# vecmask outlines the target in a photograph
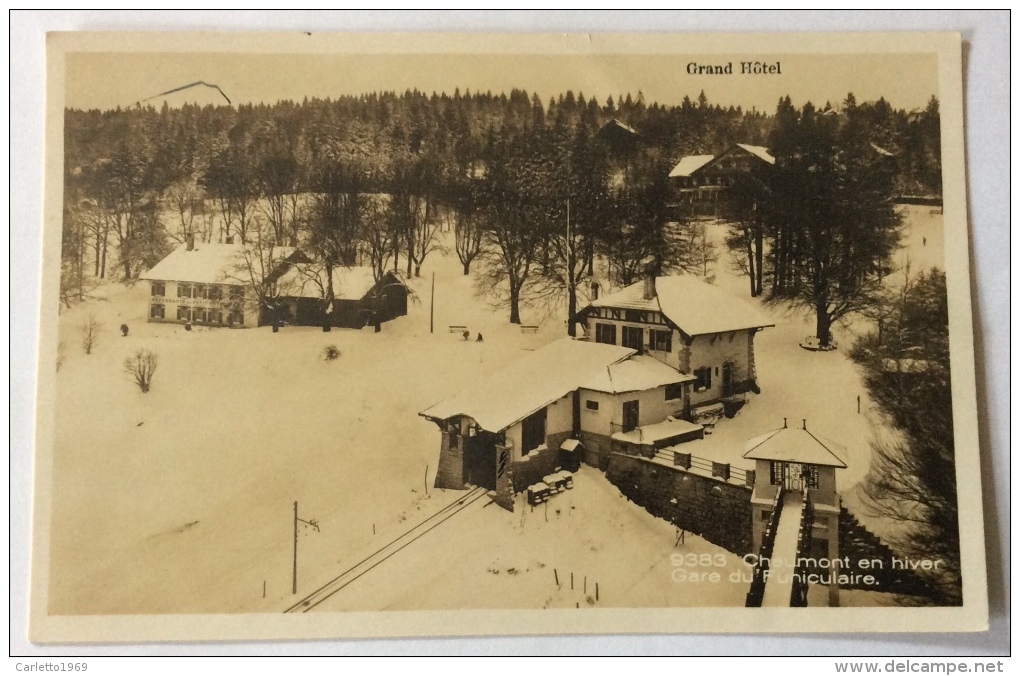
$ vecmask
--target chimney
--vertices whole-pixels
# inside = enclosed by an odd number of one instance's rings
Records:
[[[802,427],[806,432],[806,419],[802,419]]]
[[[784,417],[784,422],[783,427],[784,429],[787,428],[787,419],[788,418]]]
[[[651,300],[656,298],[655,281],[658,267],[654,261],[647,263],[644,269],[644,275],[643,300]]]
[[[186,248],[188,252],[194,250],[195,242],[194,234],[188,234],[186,237]]]
[[[591,299],[596,301],[599,297],[599,292],[600,286],[597,281],[591,281]]]

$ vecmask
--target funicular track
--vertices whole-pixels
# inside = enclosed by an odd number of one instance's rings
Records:
[[[481,487],[474,487],[459,499],[455,500],[335,577],[331,580],[286,609],[284,613],[308,612],[370,571],[474,503],[486,496],[488,491]]]

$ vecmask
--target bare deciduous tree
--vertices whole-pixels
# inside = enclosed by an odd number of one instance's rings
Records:
[[[850,354],[862,367],[868,391],[899,434],[895,438],[874,442],[870,470],[860,484],[862,501],[870,513],[896,523],[898,528],[887,536],[889,543],[901,556],[942,561],[933,571],[918,571],[924,582],[922,598],[936,605],[959,605],[962,601],[960,532],[955,464],[952,387],[950,371],[948,298],[945,273],[934,269],[912,278],[908,275],[898,296],[890,294],[886,301],[890,307],[882,318],[885,327],[859,337]],[[903,599],[911,605],[921,599]]]
[[[447,218],[454,218],[455,250],[459,259],[463,266],[464,275],[469,275],[471,264],[482,252],[485,235],[483,224],[480,216],[467,200],[463,200],[456,209],[447,212]]]
[[[136,352],[133,356],[126,359],[124,363],[124,370],[139,387],[142,393],[147,393],[151,386],[152,379],[157,367],[158,361],[157,355],[151,351],[142,349]]]
[[[387,211],[388,206],[377,196],[367,196],[365,200],[361,221],[361,232],[360,237],[363,250],[370,262],[375,280],[381,280],[386,271],[397,244],[399,234],[393,227]]]
[[[80,325],[81,339],[82,346],[86,354],[91,354],[96,344],[101,325],[96,319],[94,315],[90,314],[86,320]]]

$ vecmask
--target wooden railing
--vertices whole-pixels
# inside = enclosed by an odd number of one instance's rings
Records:
[[[812,538],[812,530],[814,518],[814,510],[809,491],[804,490],[804,502],[801,514],[796,558],[797,564],[795,571],[791,593],[790,607],[808,607],[807,598],[808,588],[807,577],[809,572],[806,563],[810,556],[810,549]]]
[[[752,582],[746,597],[745,607],[761,607],[766,585],[766,574],[769,569],[769,561],[773,554],[776,535],[783,506],[783,497],[784,489],[780,487],[773,502],[772,510],[763,534],[761,546],[758,553],[758,559],[754,568]]]
[[[753,486],[755,474],[753,470],[744,470],[727,463],[721,463],[678,451],[673,450],[671,457],[669,451],[663,450],[655,454],[659,459],[672,462],[673,466],[688,470],[692,470],[727,481],[734,480],[750,487]]]

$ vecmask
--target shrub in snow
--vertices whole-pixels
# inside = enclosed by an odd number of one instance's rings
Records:
[[[333,345],[329,345],[324,349],[323,358],[327,361],[333,361],[337,359],[341,356],[341,353],[337,346]]]
[[[151,386],[151,382],[158,363],[156,354],[148,350],[139,350],[133,356],[126,359],[124,363],[124,370],[140,388],[143,393],[147,393]]]
[[[129,328],[127,324],[122,324],[120,327],[121,332],[123,337],[127,336],[129,332]]]

